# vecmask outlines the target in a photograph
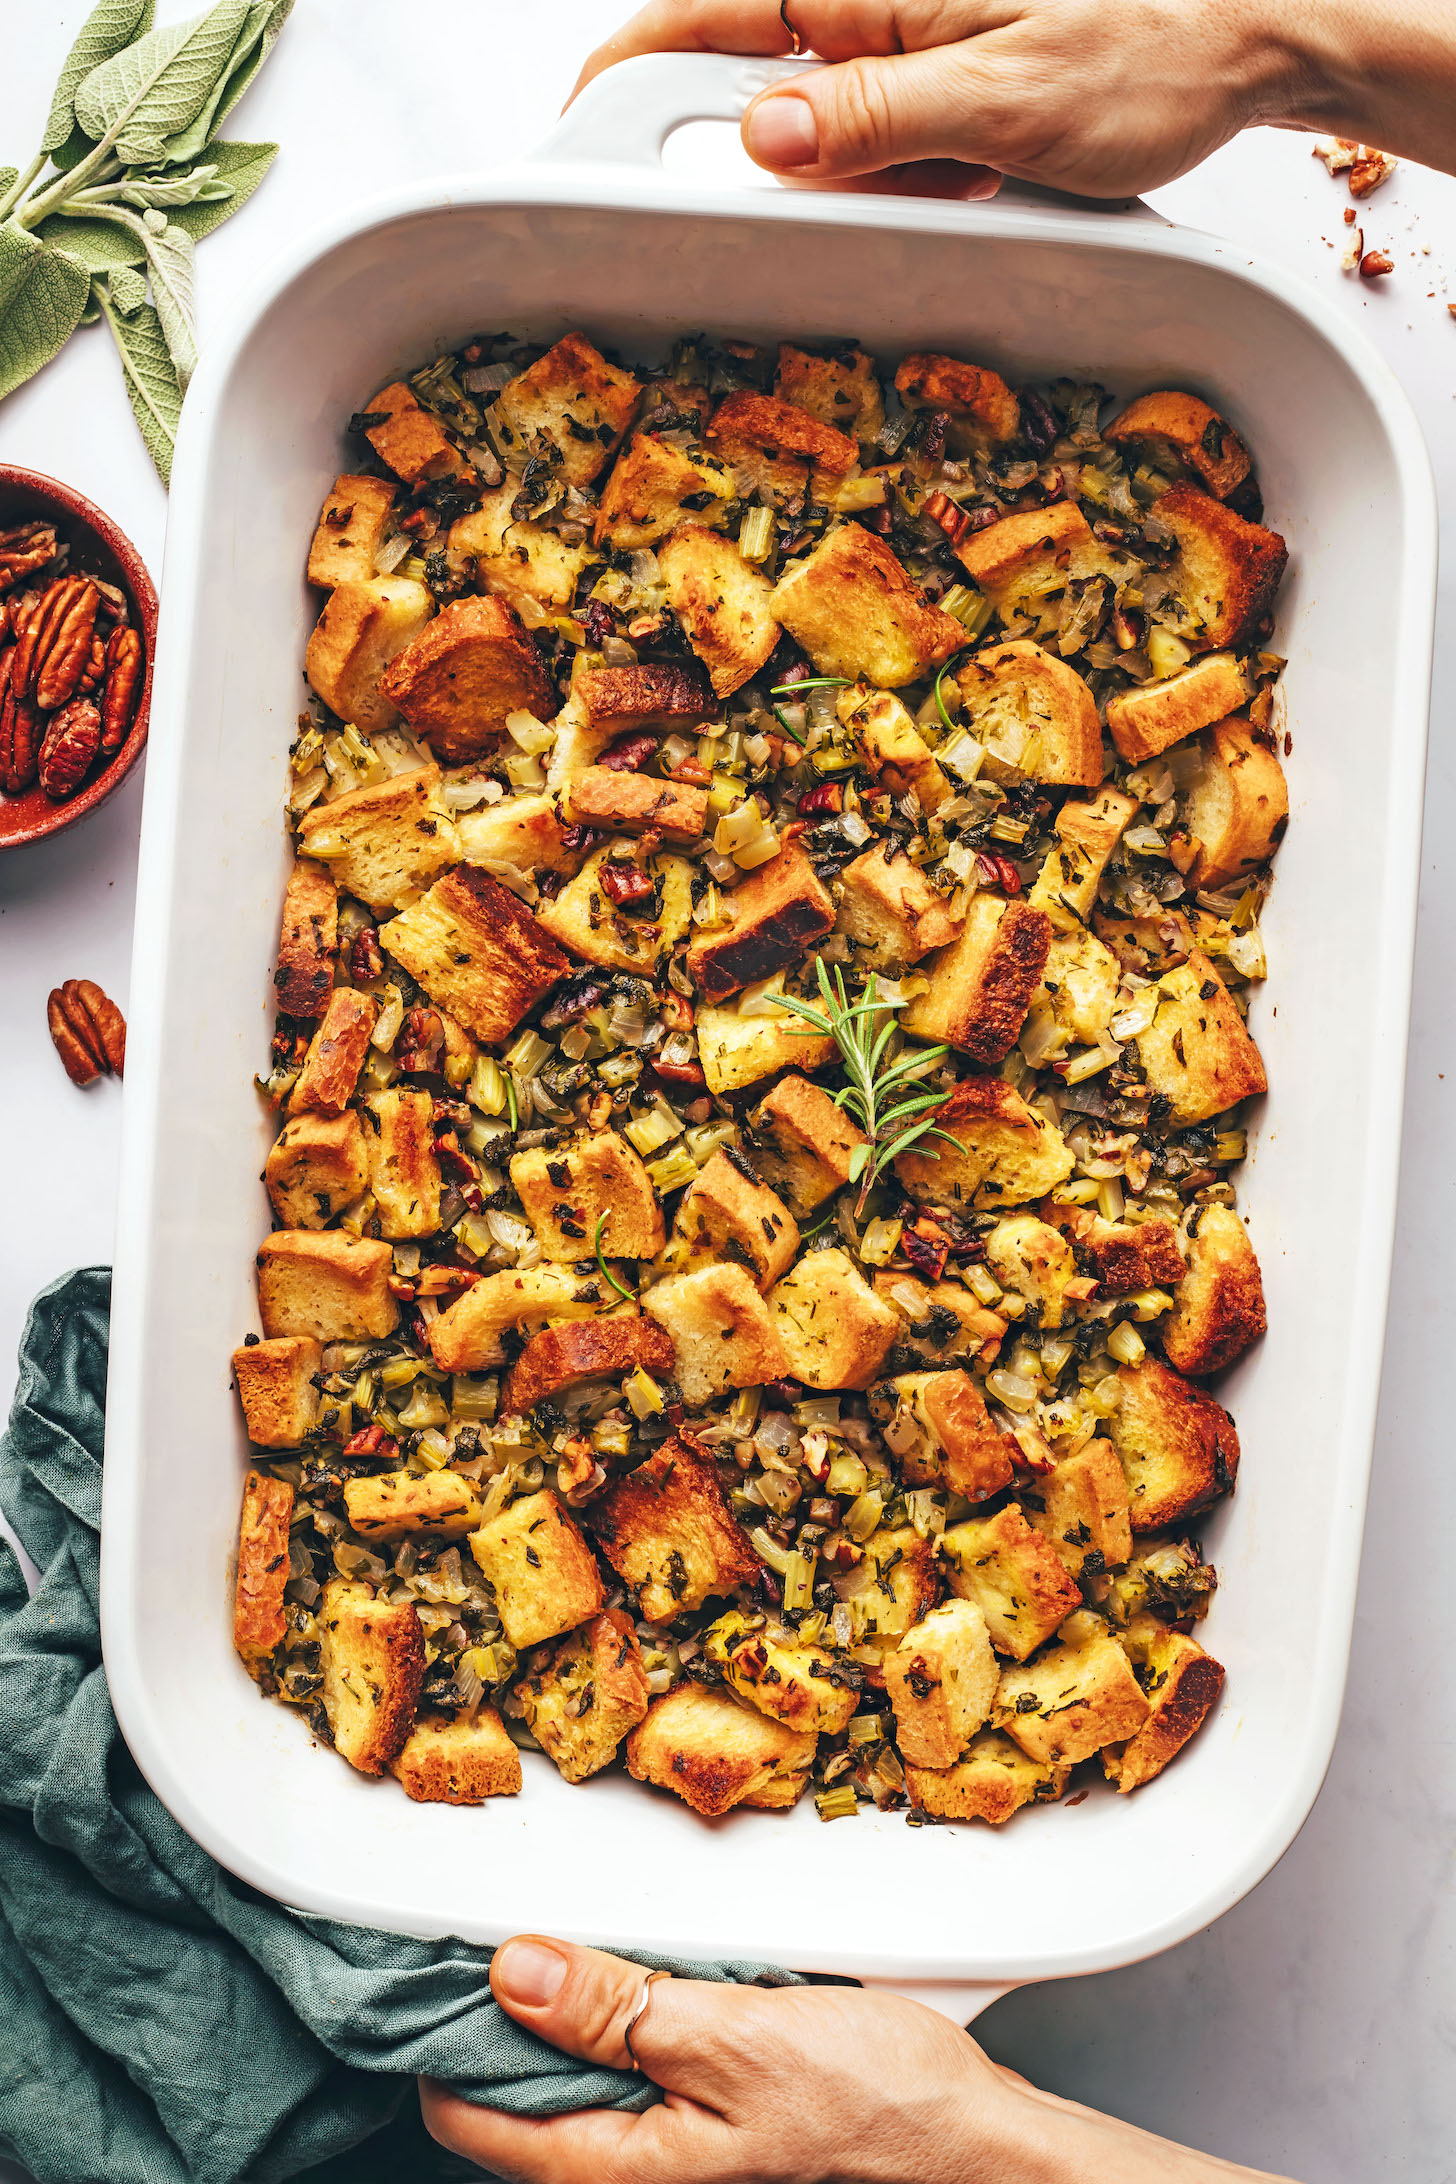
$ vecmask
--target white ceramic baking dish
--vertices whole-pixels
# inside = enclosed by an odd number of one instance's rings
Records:
[[[1386,1310],[1413,940],[1435,568],[1435,509],[1424,448],[1405,398],[1371,347],[1282,271],[1150,217],[1070,208],[1026,196],[981,206],[696,187],[661,171],[661,143],[679,122],[739,114],[766,65],[673,56],[614,71],[571,111],[537,161],[395,195],[298,249],[206,358],[190,392],[175,469],[142,847],[108,1425],[102,1589],[106,1661],[122,1730],[149,1781],[198,1841],[238,1876],[297,1907],[415,1934],[492,1941],[523,1927],[667,1951],[743,1954],[915,1988],[961,2017],[1010,1984],[1133,1962],[1205,1926],[1267,1873],[1306,1818],[1333,1748],[1346,1666]],[[1273,974],[1252,1015],[1272,1082],[1241,1184],[1265,1274],[1272,1333],[1224,1387],[1245,1448],[1238,1496],[1204,1527],[1222,1578],[1206,1637],[1229,1671],[1223,1707],[1173,1769],[1141,1795],[1023,1813],[1008,1829],[909,1827],[896,1815],[821,1826],[812,1807],[710,1823],[618,1774],[575,1789],[528,1756],[524,1795],[472,1812],[416,1805],[314,1749],[298,1718],[260,1700],[230,1650],[228,1584],[244,1448],[226,1361],[255,1318],[251,1256],[268,1223],[258,1177],[269,1133],[251,1083],[268,1049],[271,969],[287,855],[281,804],[313,600],[300,579],[304,546],[326,485],[353,458],[340,422],[396,371],[486,326],[549,337],[577,324],[637,355],[702,326],[756,339],[853,334],[885,356],[939,346],[1024,377],[1077,371],[1128,392],[1169,383],[1204,389],[1256,448],[1270,518],[1292,546],[1276,641],[1287,655],[1293,818],[1266,924]]]

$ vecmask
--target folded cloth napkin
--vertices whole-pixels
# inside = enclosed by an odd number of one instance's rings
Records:
[[[388,2125],[419,2071],[452,2081],[466,2097],[524,2116],[547,2116],[591,2104],[641,2109],[658,2095],[639,2078],[570,2060],[514,2023],[489,1998],[489,1951],[452,1940],[420,1942],[292,1913],[237,1881],[202,1852],[149,1790],[119,1734],[107,1692],[98,1627],[99,1528],[110,1274],[88,1268],[52,1284],[31,1308],[9,1432],[0,1443],[0,1505],[41,1574],[32,1597],[10,1546],[0,1539],[0,2144],[45,2184],[261,2184],[301,2175]],[[693,1977],[784,1984],[794,1976],[757,1964],[642,1958]]]

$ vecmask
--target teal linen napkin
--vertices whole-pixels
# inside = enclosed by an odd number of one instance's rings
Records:
[[[88,1268],[54,1283],[35,1300],[22,1344],[19,1383],[8,1434],[0,1442],[0,1505],[41,1574],[32,1598],[10,1545],[0,1540],[0,2147],[44,2184],[263,2184],[298,2176],[367,2139],[393,2119],[418,2071],[453,2081],[465,2096],[524,2116],[547,2116],[590,2104],[640,2109],[658,2095],[638,2077],[578,2064],[517,2026],[489,1998],[489,1951],[452,1940],[424,1942],[297,1915],[237,1881],[199,1849],[148,1788],[119,1734],[102,1668],[98,1621],[99,1528],[110,1274]],[[785,1984],[795,1976],[754,1962],[711,1964],[643,1957],[692,1977]],[[438,2166],[409,2176],[466,2174],[443,2155]]]

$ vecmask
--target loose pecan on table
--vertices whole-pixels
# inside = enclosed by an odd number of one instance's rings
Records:
[[[139,632],[120,623],[112,632],[107,642],[105,660],[105,683],[102,704],[101,751],[108,755],[119,749],[125,740],[135,712],[141,677],[142,647]]]
[[[123,1075],[127,1025],[118,1007],[92,980],[71,980],[49,994],[47,1008],[48,1025],[52,1041],[72,1082],[84,1087],[103,1074]]]
[[[8,592],[25,578],[54,559],[57,551],[57,537],[54,524],[43,521],[32,521],[0,531],[0,593]]]
[[[29,788],[35,779],[41,731],[38,714],[30,702],[18,696],[12,686],[16,647],[11,646],[0,657],[0,788],[10,794],[18,794]]]
[[[76,792],[100,749],[102,723],[100,711],[92,701],[79,698],[55,714],[46,730],[38,757],[38,775],[41,787],[52,801],[61,802]]]

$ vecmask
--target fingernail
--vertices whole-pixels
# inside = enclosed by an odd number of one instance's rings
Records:
[[[751,155],[763,164],[780,168],[790,168],[815,163],[820,156],[817,123],[813,108],[798,96],[781,95],[763,101],[752,110],[747,123],[747,144]]]
[[[555,1949],[534,1941],[512,1941],[499,1950],[494,1961],[494,1981],[507,1999],[521,2006],[540,2007],[554,2000],[564,1981],[568,1967],[566,1958]]]

